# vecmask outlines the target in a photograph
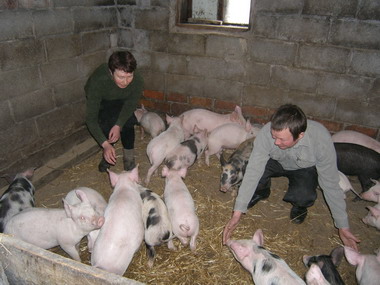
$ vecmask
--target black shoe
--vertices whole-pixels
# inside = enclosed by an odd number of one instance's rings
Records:
[[[305,219],[307,215],[307,209],[308,208],[304,207],[293,206],[290,213],[290,218],[293,223],[298,224],[302,224]]]
[[[108,168],[109,170],[110,166],[110,165],[103,157],[100,163],[99,162],[98,168],[99,172],[106,172]]]
[[[255,193],[251,199],[248,205],[248,209],[252,207],[258,202],[261,200],[267,199],[269,197],[270,193],[270,189],[267,189],[263,191],[258,191],[261,193]],[[256,192],[258,192],[257,190]]]

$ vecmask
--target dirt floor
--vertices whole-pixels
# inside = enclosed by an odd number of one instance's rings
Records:
[[[202,163],[193,165],[189,170],[185,182],[196,204],[196,209],[200,222],[200,231],[197,241],[197,249],[194,254],[189,248],[181,246],[178,240],[174,242],[179,248],[176,252],[170,251],[164,244],[157,248],[157,256],[153,268],[148,268],[145,246],[140,247],[124,276],[148,284],[253,284],[251,276],[234,258],[227,247],[223,246],[221,237],[224,226],[231,216],[234,198],[230,193],[219,192],[220,163],[215,156],[211,157],[210,166],[206,166],[202,157]],[[303,278],[306,270],[302,262],[302,255],[329,254],[331,250],[342,244],[334,227],[330,213],[323,198],[322,192],[318,190],[318,197],[314,206],[309,209],[309,213],[304,223],[298,226],[289,221],[290,204],[281,201],[288,183],[285,178],[274,178],[272,182],[272,193],[268,200],[259,203],[244,216],[239,226],[233,235],[233,239],[250,239],[256,230],[262,228],[264,235],[264,246],[284,259],[294,271]],[[97,166],[101,156],[101,152],[72,167],[64,170],[63,174],[53,181],[36,191],[36,202],[38,207],[62,207],[62,199],[70,190],[80,186],[90,187],[99,191],[108,199],[112,191],[107,174],[98,172]],[[361,239],[360,252],[371,255],[380,245],[380,232],[362,223],[360,219],[367,214],[366,206],[375,203],[363,201],[353,202],[354,194],[349,192],[346,200],[352,231]],[[150,137],[140,140],[140,134],[137,130],[136,141],[136,160],[139,164],[139,178],[144,179],[150,165],[145,152]],[[355,284],[355,268],[343,260],[339,270],[346,284]],[[164,178],[153,176],[149,188],[159,194],[163,194],[164,186]],[[80,244],[82,263],[89,264],[90,257],[87,248],[85,237]],[[118,163],[112,170],[119,173],[122,169],[121,145],[117,145]],[[355,178],[350,178],[355,190],[361,191],[360,186]],[[58,247],[51,250],[61,255],[68,256]]]

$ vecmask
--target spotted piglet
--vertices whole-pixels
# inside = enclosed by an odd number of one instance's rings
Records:
[[[197,159],[199,159],[207,146],[208,136],[207,130],[200,130],[196,125],[194,128],[194,134],[188,139],[181,143],[168,154],[165,159],[165,165],[170,169],[178,170],[181,168],[187,168],[193,165]]]
[[[317,265],[320,269],[325,279],[332,285],[343,285],[345,284],[340,275],[337,269],[344,255],[344,247],[336,247],[331,251],[330,255],[324,255],[306,256],[308,255],[303,256],[303,262],[306,266],[311,268],[312,265]]]
[[[34,207],[35,204],[34,199],[35,188],[29,179],[31,179],[34,173],[34,168],[30,168],[23,172],[16,175],[13,181],[8,188],[3,194],[0,199],[0,232],[3,232],[6,224],[12,217],[27,208]]]
[[[305,282],[278,256],[263,248],[263,243],[264,239],[262,230],[258,229],[251,240],[228,240],[227,245],[230,249],[237,260],[243,267],[251,273],[253,280],[256,285],[267,284],[277,284],[288,285],[305,284]]]
[[[159,195],[152,191],[140,185],[139,187],[140,191],[140,195],[142,200],[142,216],[145,228],[144,239],[147,248],[148,262],[148,266],[152,268],[156,254],[154,247],[160,245],[165,242],[169,242],[174,236],[172,232],[172,228],[171,223],[169,217],[167,208],[164,202]]]
[[[165,183],[164,198],[172,225],[173,232],[183,245],[188,245],[188,239],[190,236],[190,249],[194,252],[196,249],[196,239],[199,232],[199,220],[196,214],[194,202],[188,189],[182,179],[186,174],[186,169],[183,168],[178,171],[174,170],[169,170],[165,165],[162,170],[162,176],[165,177]],[[172,239],[169,243],[170,248],[175,249]]]

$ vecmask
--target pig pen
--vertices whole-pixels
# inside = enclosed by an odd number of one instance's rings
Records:
[[[194,254],[188,247],[183,247],[176,238],[175,245],[179,248],[175,252],[168,249],[166,244],[156,248],[157,254],[153,268],[148,268],[145,245],[143,243],[123,276],[147,284],[253,284],[251,276],[235,259],[227,247],[222,245],[222,231],[232,212],[234,197],[229,193],[219,192],[220,172],[220,164],[215,155],[210,158],[210,167],[205,165],[203,155],[200,164],[196,163],[189,169],[185,182],[195,202],[197,215],[200,221],[200,231],[197,241],[197,249]],[[282,201],[287,185],[287,178],[273,178],[272,183],[272,192],[268,200],[260,202],[244,216],[231,238],[236,239],[250,239],[257,229],[262,228],[264,235],[264,246],[284,259],[295,272],[303,278],[307,270],[302,262],[302,255],[329,254],[331,250],[341,243],[321,191],[318,189],[318,197],[314,205],[309,210],[308,216],[303,224],[297,225],[290,222],[289,217],[291,205]],[[107,174],[98,172],[98,165],[101,155],[100,151],[72,167],[66,167],[60,176],[44,186],[36,189],[36,204],[40,207],[62,207],[62,198],[75,187],[84,186],[96,189],[108,200],[112,190]],[[352,232],[361,239],[360,253],[371,254],[380,246],[380,232],[362,223],[360,219],[367,214],[366,206],[375,203],[363,201],[353,202],[354,194],[349,192],[346,199]],[[136,127],[136,161],[139,165],[139,175],[142,182],[150,165],[145,152],[150,136],[140,139],[139,131]],[[355,268],[344,259],[338,269],[347,284],[356,284],[355,275]],[[148,187],[159,194],[163,194],[165,180],[154,174]],[[80,252],[83,264],[90,264],[90,256],[87,249],[86,237],[80,243]],[[119,173],[122,169],[122,152],[121,145],[119,142],[116,146],[118,157],[117,165],[111,169]],[[360,185],[356,178],[351,178],[351,182],[356,190],[360,192]],[[50,250],[64,257],[68,256],[58,247]],[[233,151],[226,151],[228,155]]]

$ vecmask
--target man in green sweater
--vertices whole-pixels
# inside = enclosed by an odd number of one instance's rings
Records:
[[[317,197],[316,189],[318,184],[322,190],[326,201],[330,209],[335,225],[338,229],[339,236],[344,244],[357,250],[357,244],[358,240],[350,231],[344,195],[339,185],[339,178],[335,148],[328,130],[320,123],[307,119],[303,111],[296,105],[287,104],[279,107],[273,115],[270,122],[263,126],[254,141],[254,147],[248,162],[245,174],[236,199],[232,217],[225,227],[223,234],[223,243],[226,244],[243,215],[260,200],[268,198],[270,193],[271,177],[287,177],[289,181],[288,189],[283,200],[292,204],[290,215],[292,222],[299,224],[303,222],[307,215],[307,208],[312,206]]]
[[[137,65],[135,58],[129,51],[117,51],[112,54],[109,59],[108,64],[104,63],[97,68],[89,78],[84,88],[86,93],[87,102],[86,117],[86,124],[91,134],[97,142],[103,149],[103,156],[99,166],[99,172],[105,172],[112,165],[116,165],[116,154],[114,145],[120,138],[123,146],[123,158],[124,170],[130,170],[135,167],[134,150],[134,144],[135,136],[134,125],[138,123],[134,113],[142,95],[144,82],[140,74],[136,69]]]

